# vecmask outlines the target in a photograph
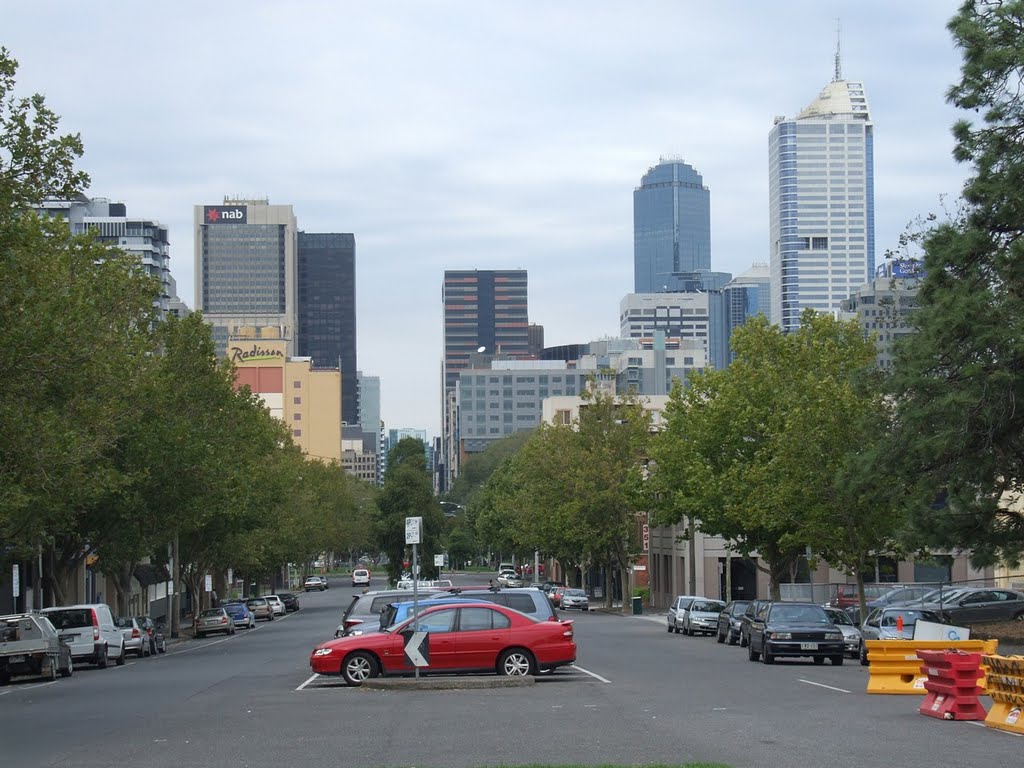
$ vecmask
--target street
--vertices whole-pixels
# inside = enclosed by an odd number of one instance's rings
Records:
[[[301,594],[302,610],[231,637],[178,642],[164,655],[102,670],[79,667],[71,679],[46,684],[28,680],[0,689],[0,763],[13,766],[269,766],[316,765],[373,766],[474,766],[539,763],[616,764],[719,762],[740,768],[770,765],[816,768],[910,764],[933,766],[1017,765],[1023,744],[1018,737],[970,723],[940,721],[918,715],[919,696],[866,696],[867,671],[852,660],[838,668],[784,660],[770,667],[749,662],[742,649],[665,632],[664,617],[561,613],[577,623],[578,667],[539,677],[534,686],[463,691],[409,690],[374,691],[346,688],[339,678],[311,678],[307,657],[315,643],[330,638],[354,590],[338,578],[329,591]]]

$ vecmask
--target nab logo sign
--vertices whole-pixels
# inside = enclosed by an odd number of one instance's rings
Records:
[[[246,223],[247,217],[247,209],[243,206],[204,206],[204,216],[205,222],[209,224],[230,223]]]

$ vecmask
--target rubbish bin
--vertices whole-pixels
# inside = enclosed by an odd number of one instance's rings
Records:
[[[634,596],[632,599],[632,615],[642,615],[643,611],[643,598],[640,596]]]

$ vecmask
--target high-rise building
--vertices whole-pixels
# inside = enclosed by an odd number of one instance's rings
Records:
[[[627,294],[620,302],[620,337],[640,342],[652,340],[659,332],[664,338],[690,340],[701,351],[703,359],[699,367],[725,368],[729,362],[729,332],[723,289],[723,279],[716,286],[703,289],[663,293]],[[703,273],[727,277],[727,273]]]
[[[842,303],[843,319],[856,318],[861,326],[866,337],[874,336],[877,349],[876,364],[883,369],[891,369],[893,344],[901,338],[915,333],[912,316],[918,308],[917,295],[920,281],[924,276],[923,262],[915,259],[898,259],[884,262],[876,271],[876,276],[869,282],[863,285]]]
[[[682,290],[683,274],[710,270],[711,260],[710,221],[710,193],[698,171],[680,159],[664,157],[642,177],[641,184],[633,193],[634,223],[634,292],[639,293],[652,293]]]
[[[444,357],[442,363],[442,436],[443,456],[438,460],[445,466],[439,482],[442,491],[449,487],[448,482],[458,474],[458,423],[454,395],[459,378],[459,371],[469,367],[471,354],[484,354],[498,358],[521,359],[529,356],[528,290],[527,271],[520,270],[445,270],[442,292],[444,327]]]
[[[382,483],[381,461],[383,441],[381,414],[381,396],[380,377],[364,375],[361,371],[357,371],[357,388],[359,424],[363,434],[373,434],[372,446],[374,454],[377,458],[376,465],[378,472],[376,480],[377,484]]]
[[[298,235],[297,260],[297,346],[299,355],[311,357],[315,367],[340,367],[342,378],[342,418],[348,425],[360,424],[357,398],[355,247],[354,235],[345,233],[308,233],[300,231]]]
[[[836,314],[842,303],[874,274],[873,129],[863,83],[842,79],[837,55],[835,78],[797,118],[777,117],[769,137],[770,256],[772,320],[788,333],[798,327],[800,315],[806,308]]]
[[[221,205],[198,205],[194,207],[196,309],[203,312],[205,320],[211,324],[213,337],[219,354],[224,354],[229,336],[242,327],[277,327],[281,337],[288,340],[288,356],[295,353],[297,286],[296,254],[297,248],[297,224],[291,205],[270,205],[267,199],[248,200],[225,197]],[[322,363],[332,367],[337,365],[337,360]]]
[[[746,323],[749,318],[762,314],[771,322],[771,305],[770,276],[768,264],[754,263],[751,268],[732,279],[723,289],[729,339],[731,340],[732,332]],[[730,345],[729,363],[736,359]]]
[[[39,214],[66,219],[72,234],[91,233],[100,241],[137,255],[140,259],[144,272],[159,281],[161,288],[153,302],[158,321],[170,314],[181,314],[182,308],[187,312],[176,295],[176,287],[170,273],[170,246],[167,228],[155,220],[128,216],[125,204],[104,198],[91,198],[81,195],[72,200],[48,200],[34,207]]]

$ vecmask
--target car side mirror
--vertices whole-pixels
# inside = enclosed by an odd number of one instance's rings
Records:
[[[334,633],[335,638],[338,638],[342,636],[344,632],[344,627],[343,625],[339,625],[336,629],[335,634]]]

